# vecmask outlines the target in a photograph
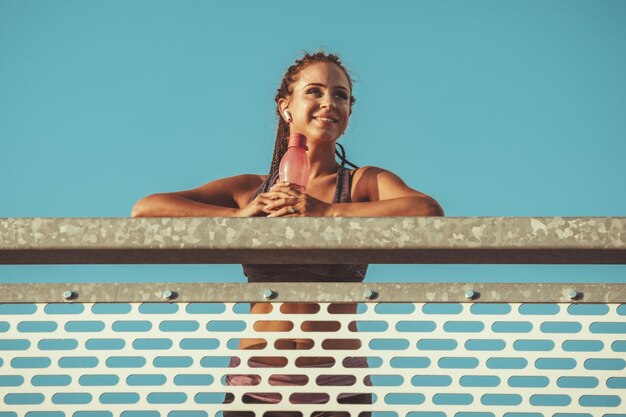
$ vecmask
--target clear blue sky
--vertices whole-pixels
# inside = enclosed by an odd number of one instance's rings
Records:
[[[306,49],[339,53],[356,81],[354,91],[357,101],[344,142],[350,159],[359,165],[375,165],[395,171],[410,185],[437,198],[449,216],[625,216],[626,207],[626,1],[317,1],[313,3],[289,1],[0,1],[0,217],[125,217],[135,201],[146,194],[190,188],[214,179],[245,172],[265,174],[270,162],[275,130],[273,96],[286,67]],[[372,266],[369,279],[379,281],[626,281],[626,268],[619,266],[587,267],[524,266]],[[0,266],[0,282],[69,281],[159,281],[243,280],[239,265],[223,266]]]

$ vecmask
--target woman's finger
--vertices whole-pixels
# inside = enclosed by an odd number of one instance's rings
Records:
[[[289,197],[291,198],[281,198],[277,200],[274,200],[268,203],[265,207],[265,208],[270,209],[274,209],[281,208],[284,206],[292,206],[296,204],[298,200],[298,199],[294,197]]]

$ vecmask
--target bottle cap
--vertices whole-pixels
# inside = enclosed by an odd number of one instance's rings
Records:
[[[294,133],[290,135],[288,143],[288,147],[302,147],[306,148],[307,140],[306,136],[303,135],[299,133]]]

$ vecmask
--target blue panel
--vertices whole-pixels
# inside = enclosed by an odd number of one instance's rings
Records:
[[[66,417],[64,413],[59,411],[30,411],[25,414],[25,417]]]
[[[626,315],[626,304],[621,304],[621,305],[617,307],[616,311],[618,315]]]
[[[229,365],[231,358],[230,356],[208,356],[202,358],[200,362],[200,366],[206,368],[225,368],[229,367]]]
[[[373,386],[400,386],[404,382],[404,378],[399,375],[372,375],[370,378]]]
[[[99,332],[103,330],[105,326],[102,321],[71,321],[66,323],[65,328],[66,332]]]
[[[386,404],[394,405],[395,404],[408,404],[412,405],[421,404],[425,401],[425,397],[423,394],[413,393],[391,393],[386,395],[384,400]]]
[[[551,340],[527,340],[522,339],[514,341],[513,348],[517,351],[550,351],[554,349],[555,343]]]
[[[160,386],[165,384],[167,380],[166,375],[156,374],[136,374],[132,375],[129,375],[126,380],[127,385],[132,386]]]
[[[113,417],[112,413],[108,411],[77,411],[71,416],[74,417]]]
[[[396,330],[399,332],[431,332],[436,329],[436,324],[431,321],[399,321],[396,325]]]
[[[43,394],[37,393],[28,393],[24,394],[12,393],[8,393],[4,398],[5,404],[10,405],[34,405],[43,403],[45,398]]]
[[[540,329],[544,333],[577,333],[581,331],[582,327],[581,323],[575,322],[545,322],[541,324]]]
[[[74,339],[43,339],[38,342],[38,348],[41,350],[73,350],[77,348],[78,342]]]
[[[594,388],[598,386],[599,382],[597,378],[593,377],[561,377],[557,379],[557,386],[563,388]]]
[[[35,375],[31,380],[31,384],[34,386],[67,386],[71,383],[72,379],[69,375]]]
[[[528,361],[524,358],[491,358],[487,360],[487,367],[490,369],[524,369],[528,365]]]
[[[563,343],[562,347],[564,351],[571,352],[594,352],[601,351],[604,347],[604,343],[599,340],[568,340]]]
[[[457,341],[453,339],[422,339],[417,342],[417,348],[420,350],[434,350],[447,351],[456,349],[458,345]]]
[[[92,398],[91,394],[85,393],[57,393],[52,396],[52,404],[87,404],[91,402]]]
[[[555,315],[559,313],[560,309],[559,305],[555,304],[535,304],[532,303],[528,304],[524,304],[520,305],[519,309],[519,313],[525,315]]]
[[[146,332],[152,330],[152,324],[150,321],[138,320],[127,320],[129,321],[123,320],[125,321],[118,321],[114,322],[112,326],[112,330],[116,332]]]
[[[423,306],[422,311],[425,314],[460,314],[463,309],[463,305],[456,303],[430,303]]]
[[[17,357],[11,360],[11,366],[16,369],[27,369],[46,368],[51,365],[51,360],[46,357]]]
[[[0,351],[13,351],[26,350],[30,347],[31,343],[28,339],[3,339],[5,340],[0,339]]]
[[[469,351],[501,351],[506,347],[506,343],[502,340],[496,339],[474,339],[470,340],[467,340],[465,344],[465,349]]]
[[[493,303],[479,303],[471,305],[470,310],[471,313],[477,315],[505,315],[511,313],[511,307],[509,304]]]
[[[412,314],[415,310],[415,305],[410,303],[379,303],[375,305],[374,311],[379,314]]]
[[[187,395],[183,393],[152,393],[147,396],[147,402],[150,404],[179,404],[184,403],[187,399]]]
[[[527,321],[500,321],[492,323],[492,331],[496,333],[527,333],[531,331],[533,327],[532,323]]]
[[[20,386],[24,383],[24,379],[22,376],[14,375],[0,375],[0,387],[13,387]]]
[[[54,332],[58,328],[58,324],[53,321],[23,321],[18,324],[17,328],[19,332],[28,333],[32,332],[35,333],[39,333]]]
[[[619,396],[609,395],[585,395],[580,397],[579,402],[580,405],[586,407],[616,407],[621,404],[621,400]]]
[[[473,396],[469,394],[437,394],[433,396],[433,403],[439,405],[467,405],[473,403]]]
[[[190,314],[221,314],[226,311],[226,306],[222,303],[191,303],[186,306],[186,312]],[[245,303],[247,305],[249,310],[249,304]]]
[[[173,345],[172,339],[167,339],[163,338],[155,339],[140,338],[134,340],[132,345],[134,349],[139,350],[165,350],[170,349]]]
[[[84,310],[84,305],[79,303],[53,303],[45,305],[44,309],[44,313],[53,315],[56,314],[81,314]]]
[[[623,370],[626,366],[626,361],[622,359],[601,359],[594,358],[588,359],[584,362],[584,368],[590,370]]]
[[[411,384],[414,386],[438,387],[442,387],[449,386],[452,382],[452,378],[447,375],[415,375],[411,380]]]
[[[448,332],[477,333],[483,331],[485,326],[482,322],[478,321],[447,321],[443,327],[444,331]]]
[[[174,379],[174,384],[181,386],[206,386],[212,384],[214,380],[213,376],[209,374],[190,374],[188,375],[183,374],[177,375]]]
[[[530,397],[530,404],[534,406],[566,406],[570,404],[571,400],[570,396],[564,395],[549,395],[537,394]]]
[[[481,404],[491,406],[493,405],[502,406],[513,406],[521,404],[522,400],[521,396],[517,394],[486,394],[481,397]]]
[[[250,314],[250,303],[236,303],[233,307],[233,312],[236,314]],[[224,306],[224,310],[225,312],[225,308]]]
[[[121,413],[120,417],[161,417],[161,414],[157,411],[125,411]]]
[[[95,303],[91,309],[92,313],[97,314],[125,314],[129,313],[132,309],[131,305],[127,303]]]
[[[145,358],[137,356],[131,356],[129,357],[125,356],[118,357],[111,357],[107,358],[106,362],[106,366],[110,368],[139,368],[145,366],[146,362]]]
[[[0,315],[31,315],[35,313],[38,307],[34,304],[4,304],[0,303]]]
[[[172,411],[166,416],[169,417],[209,417],[207,413],[203,411]]]
[[[189,320],[173,320],[169,321],[164,321],[159,324],[159,329],[164,332],[193,332],[198,330],[199,326],[198,322]]]
[[[125,339],[88,339],[85,344],[86,349],[91,350],[119,350],[124,348],[125,344]]]
[[[438,366],[443,369],[472,369],[477,367],[479,363],[478,359],[471,357],[445,357],[438,360]]]
[[[13,412],[6,412],[0,411],[0,417],[17,417],[17,414]]]
[[[468,387],[495,387],[499,385],[501,381],[498,376],[478,375],[480,376],[462,376],[459,382],[461,386]]]
[[[0,333],[3,333],[8,331],[10,327],[9,323],[4,321],[0,321]]]
[[[190,367],[193,363],[193,359],[190,357],[184,357],[165,356],[163,357],[156,357],[153,362],[153,365],[158,368],[179,368]]]
[[[369,342],[370,349],[375,350],[406,350],[410,344],[408,340],[404,339],[374,339]]]
[[[246,324],[244,321],[234,320],[215,320],[207,322],[206,328],[208,331],[223,332],[221,331],[232,332],[238,332],[242,331],[246,329]]]
[[[173,314],[178,312],[179,308],[178,304],[174,303],[144,303],[139,306],[139,312],[142,314]]]
[[[59,360],[59,367],[64,368],[93,368],[97,366],[99,362],[98,358],[94,357],[64,357]]]
[[[590,330],[592,333],[607,334],[626,334],[626,322],[598,322],[590,324]]]
[[[101,404],[134,404],[138,402],[140,398],[138,394],[134,393],[105,393],[100,396],[99,400]]]
[[[609,311],[609,306],[605,304],[571,304],[567,310],[569,315],[606,315]]]
[[[393,368],[425,368],[429,366],[431,362],[430,358],[424,357],[393,357],[390,362],[390,366]]]
[[[103,374],[101,375],[97,375],[82,375],[79,379],[79,384],[82,386],[113,386],[119,383],[119,376],[110,374],[108,375]]]
[[[454,413],[454,417],[494,417],[494,414],[489,412],[459,412],[455,414]]]
[[[219,340],[214,338],[189,338],[181,340],[180,344],[180,348],[186,350],[213,350],[218,348],[220,344]]]
[[[513,376],[508,379],[508,385],[511,387],[527,387],[540,388],[545,387],[549,385],[549,378],[542,376]]]
[[[608,379],[606,385],[608,388],[615,389],[626,389],[626,377],[613,377]]]
[[[194,402],[198,404],[224,404],[225,394],[223,393],[214,393],[199,393],[194,396]]]
[[[369,368],[378,368],[382,366],[383,362],[382,358],[369,356],[368,358],[367,356],[367,363]],[[345,365],[345,360],[349,358],[347,358],[345,359],[344,360],[344,367],[350,367]]]
[[[538,369],[552,369],[565,370],[574,369],[576,366],[576,360],[571,358],[540,358],[535,361],[535,367]]]
[[[383,321],[357,321],[353,323],[355,323],[359,332],[383,332],[387,330],[389,326],[387,322]]]
[[[611,348],[614,352],[626,352],[626,340],[619,340],[621,341],[616,341],[612,343]]]

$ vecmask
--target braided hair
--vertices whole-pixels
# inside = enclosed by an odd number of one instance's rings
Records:
[[[352,92],[352,80],[337,55],[324,53],[320,51],[312,54],[307,53],[288,68],[277,91],[275,98],[276,104],[281,99],[286,98],[292,94],[292,85],[300,71],[312,64],[319,63],[332,63],[338,66],[346,75],[351,90]],[[289,127],[288,123],[281,117],[280,112],[277,105],[278,123],[274,151],[270,168],[269,177],[278,172],[281,159],[286,152],[288,147]],[[335,144],[339,149],[335,151],[336,155],[340,158],[342,167],[348,165],[354,168],[359,168],[357,166],[346,159],[345,149],[340,143]],[[356,100],[351,94],[350,99],[350,107],[354,104]]]

